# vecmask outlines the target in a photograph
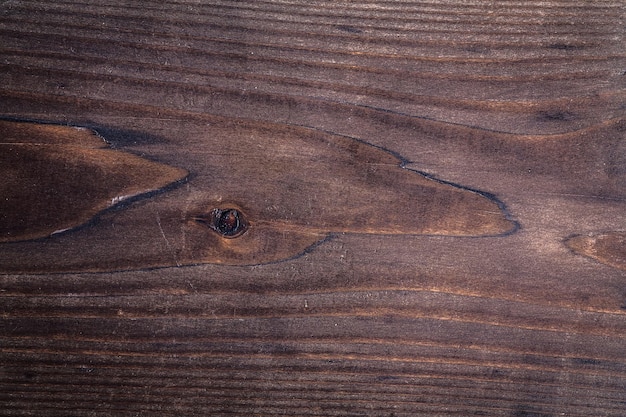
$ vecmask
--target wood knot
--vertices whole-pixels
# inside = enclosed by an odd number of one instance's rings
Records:
[[[196,221],[205,225],[222,236],[228,238],[234,238],[242,235],[248,229],[248,224],[243,214],[240,210],[233,208],[219,209],[221,208],[214,208],[207,214],[195,217]]]

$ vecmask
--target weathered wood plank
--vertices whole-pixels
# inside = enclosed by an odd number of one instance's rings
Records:
[[[0,117],[95,128],[117,150],[187,170],[191,175],[182,186],[103,214],[88,228],[20,246],[0,244],[1,267],[14,273],[0,275],[0,408],[3,415],[150,416],[196,415],[549,416],[622,416],[626,407],[626,284],[623,237],[626,226],[626,186],[624,2],[508,1],[231,1],[107,2],[26,0],[4,3],[0,11]],[[161,219],[176,219],[192,193],[214,193],[214,201],[235,201],[253,213],[290,207],[282,216],[316,235],[324,221],[333,226],[320,232],[327,239],[305,251],[280,232],[270,238],[283,254],[295,249],[296,257],[246,266],[204,265],[111,272],[52,273],[55,264],[77,250],[88,259],[109,252],[105,262],[113,271],[122,254],[166,250],[172,234]],[[398,228],[435,214],[431,207],[416,217],[403,190],[419,173],[482,192],[520,226],[515,232],[476,237],[417,235],[425,230]],[[145,220],[143,239],[117,241],[119,228],[135,227]],[[369,194],[363,191],[375,176],[367,168],[387,169],[390,174]],[[337,226],[355,214],[375,220],[372,227]],[[56,245],[62,238],[67,246],[59,252],[42,251],[41,244]],[[298,203],[308,199],[316,203],[313,217]],[[345,202],[333,186],[351,184]],[[338,145],[354,152],[352,158],[326,148]],[[270,172],[290,167],[290,175],[280,177]],[[207,190],[207,184],[220,184],[219,192]],[[358,211],[344,212],[351,201]]]

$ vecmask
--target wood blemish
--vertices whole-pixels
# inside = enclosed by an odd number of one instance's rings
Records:
[[[232,238],[240,236],[247,230],[248,224],[242,212],[235,208],[227,208],[223,209],[217,208],[213,208],[208,214],[195,217],[196,221],[205,225],[225,238]]]

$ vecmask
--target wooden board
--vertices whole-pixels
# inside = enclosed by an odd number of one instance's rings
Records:
[[[9,416],[347,415],[352,416],[622,416],[626,407],[626,282],[624,238],[626,231],[626,62],[623,2],[411,1],[103,1],[5,1],[0,9],[0,117],[4,120],[84,127],[100,134],[116,152],[172,168],[184,182],[98,214],[83,227],[35,240],[0,243],[0,413]],[[250,219],[242,240],[262,230],[254,242],[213,236],[215,224],[203,231],[181,228],[181,222],[233,206]],[[456,205],[414,188],[431,184],[469,198]],[[74,191],[62,193],[68,206],[82,197]],[[26,186],[17,178],[9,188]]]

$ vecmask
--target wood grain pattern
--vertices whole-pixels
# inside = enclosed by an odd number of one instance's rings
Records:
[[[294,137],[339,138],[362,149],[384,149],[403,159],[405,171],[397,169],[398,158],[386,153],[401,176],[418,177],[410,169],[494,196],[520,226],[514,234],[468,237],[383,233],[338,233],[294,259],[254,266],[203,265],[117,272],[0,275],[0,408],[3,415],[116,416],[232,415],[363,416],[623,416],[626,405],[626,275],[620,267],[626,223],[626,186],[624,4],[620,1],[339,1],[150,1],[138,2],[69,0],[60,2],[6,1],[0,9],[0,116],[53,122],[94,128],[123,151],[190,171],[188,184],[146,200],[99,219],[110,231],[132,219],[132,210],[141,209],[155,219],[174,207],[172,202],[210,178],[229,181],[204,162],[219,147],[244,144],[228,153],[236,168],[256,165],[280,144],[286,160],[308,152],[307,161],[320,149]],[[267,191],[256,172],[244,183],[232,183],[213,200],[242,204],[255,193],[273,200],[249,209],[261,210],[293,200],[283,188]],[[600,252],[618,260],[609,265],[570,250],[572,236],[598,237],[610,232],[614,236]],[[342,159],[304,164],[297,178],[338,171],[343,181],[368,183]],[[155,220],[152,232],[160,245],[167,245]],[[383,196],[396,210],[403,198]],[[377,227],[392,229],[395,222],[382,219]]]
[[[152,199],[152,204],[145,202],[99,217],[91,226],[50,237],[44,241],[11,242],[0,248],[0,272],[29,273],[108,271],[214,263],[237,265],[256,265],[293,258],[335,233],[477,236],[493,236],[514,232],[516,224],[507,218],[494,198],[400,168],[401,160],[390,153],[350,138],[298,129],[226,127],[220,130],[191,124],[191,117],[183,124],[171,122],[172,126],[185,140],[176,142],[176,147],[188,150],[176,158],[171,157],[167,162],[188,168],[193,174],[179,190],[172,190]],[[0,230],[16,231],[14,240],[47,236],[56,230],[70,226],[49,225],[52,216],[76,226],[84,223],[122,194],[133,194],[142,183],[158,188],[186,176],[182,170],[163,166],[160,173],[152,163],[118,151],[96,151],[68,146],[35,146],[37,151],[47,157],[46,164],[32,164],[30,154],[24,157],[24,146],[9,143],[6,162],[11,193],[4,206],[9,214],[0,224]],[[248,226],[244,233],[232,238],[216,231],[207,220],[213,210],[236,209]],[[38,176],[47,177],[36,188],[31,185]],[[17,124],[21,130],[33,124]]]
[[[156,191],[183,179],[188,175],[186,171],[146,160],[110,148],[103,139],[88,129],[66,126],[0,121],[0,172],[3,179],[0,192],[3,198],[0,202],[0,243],[10,243],[44,238],[59,234],[86,224],[102,211],[139,196]],[[41,242],[33,250],[19,250],[25,258],[22,270],[31,266],[33,253],[44,251],[47,245]],[[2,253],[7,256],[0,262],[0,269],[14,261],[17,256],[6,249]],[[55,260],[48,258],[44,271],[49,272]],[[55,259],[67,258],[67,253],[58,253]]]

